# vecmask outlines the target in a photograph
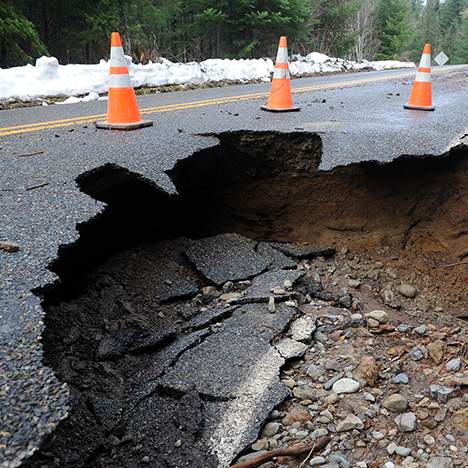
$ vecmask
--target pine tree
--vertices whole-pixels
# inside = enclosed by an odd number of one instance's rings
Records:
[[[411,11],[409,2],[406,0],[381,0],[379,5],[378,18],[379,38],[380,44],[377,58],[382,59],[397,59],[401,58],[403,53],[408,45],[412,35]]]
[[[12,6],[4,2],[0,1],[0,67],[4,67],[24,64],[30,62],[34,55],[42,54],[47,52],[45,46],[40,40],[34,24],[28,20],[22,15]]]
[[[456,45],[454,49],[452,58],[451,63],[460,64],[464,64],[468,63],[468,7],[462,16],[462,19],[460,29],[456,39]]]

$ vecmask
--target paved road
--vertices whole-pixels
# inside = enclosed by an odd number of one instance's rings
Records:
[[[57,277],[45,267],[56,257],[59,245],[73,243],[77,238],[76,225],[99,213],[104,206],[78,190],[75,180],[80,174],[111,162],[140,175],[170,193],[176,191],[166,172],[180,159],[186,158],[196,151],[216,144],[216,138],[198,134],[246,130],[304,131],[320,134],[323,146],[322,169],[368,160],[387,162],[403,154],[419,155],[444,153],[467,133],[468,100],[466,94],[468,79],[468,65],[435,70],[434,89],[436,112],[430,113],[402,110],[410,90],[412,71],[393,71],[331,76],[294,81],[296,104],[302,107],[302,113],[272,114],[261,112],[258,107],[266,100],[268,84],[250,85],[156,95],[139,98],[143,113],[156,121],[154,127],[128,133],[97,131],[91,123],[105,111],[105,102],[13,110],[0,112],[0,238],[19,243],[21,250],[14,254],[0,253],[0,415],[3,431],[0,435],[0,463],[17,460],[34,450],[44,435],[66,414],[67,390],[41,362],[42,352],[40,340],[43,313],[38,299],[30,290],[55,281]]]

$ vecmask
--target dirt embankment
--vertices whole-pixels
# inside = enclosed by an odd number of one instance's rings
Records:
[[[372,282],[370,266],[377,259],[425,292],[427,298],[423,311],[427,316],[444,311],[462,316],[467,310],[466,294],[468,243],[468,156],[465,148],[458,148],[441,157],[403,157],[389,164],[363,163],[320,172],[321,142],[317,135],[240,132],[220,135],[220,144],[179,163],[170,174],[180,195],[167,196],[147,181],[118,167],[108,166],[79,177],[78,183],[84,192],[108,205],[102,214],[79,227],[80,241],[63,249],[51,268],[61,277],[61,283],[41,292],[46,310],[46,330],[44,336],[45,363],[72,387],[72,412],[27,466],[118,466],[114,463],[148,463],[146,455],[139,459],[142,449],[152,446],[165,453],[166,466],[216,466],[216,459],[202,460],[207,447],[200,440],[204,425],[201,407],[214,405],[213,414],[220,413],[232,397],[223,393],[179,391],[149,384],[165,369],[175,367],[184,353],[212,340],[216,351],[216,327],[232,327],[234,334],[242,318],[231,311],[217,313],[202,326],[193,321],[209,302],[218,300],[223,292],[205,288],[214,286],[187,259],[185,247],[178,241],[158,242],[178,238],[199,239],[227,232],[240,234],[256,242],[273,241],[335,246],[346,258],[347,271],[359,270],[363,257]],[[286,330],[291,313],[281,309]],[[268,338],[271,342],[284,332],[279,329]],[[140,431],[147,435],[141,440],[134,435]],[[183,449],[174,454],[174,445],[179,448],[183,441]],[[359,252],[355,259],[346,252]],[[154,375],[144,374],[149,368]],[[242,282],[234,287],[244,288]]]

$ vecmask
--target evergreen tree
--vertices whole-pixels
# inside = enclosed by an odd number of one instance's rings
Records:
[[[456,39],[456,44],[454,48],[451,62],[457,64],[468,64],[468,6],[462,15],[461,25],[459,33]]]
[[[0,67],[4,67],[25,64],[32,60],[32,55],[47,53],[45,46],[40,40],[34,24],[28,20],[12,6],[0,0]]]
[[[380,44],[377,56],[380,59],[396,59],[400,58],[408,45],[413,33],[410,4],[407,0],[381,0],[378,13],[378,22],[379,38]]]

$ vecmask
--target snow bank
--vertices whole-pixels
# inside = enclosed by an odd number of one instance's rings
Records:
[[[29,65],[7,69],[0,69],[0,102],[19,100],[28,101],[46,97],[68,97],[63,104],[95,100],[102,94],[107,93],[109,63],[104,60],[94,65],[60,65],[55,57],[42,57],[36,60],[35,66]],[[174,63],[162,57],[157,63],[151,62],[145,65],[132,63],[130,57],[128,57],[131,80],[135,87],[154,87],[166,85],[181,85],[235,81],[241,82],[268,81],[274,68],[273,62],[269,59],[231,60],[227,59],[210,59],[202,62]],[[336,58],[332,58],[320,53],[314,52],[304,57],[299,55],[293,56],[290,66],[292,76],[297,77],[320,73],[327,73],[364,70],[362,69],[379,70],[402,68],[415,68],[413,63],[392,61],[374,62],[363,61],[359,63]],[[86,96],[81,99],[75,96]]]

